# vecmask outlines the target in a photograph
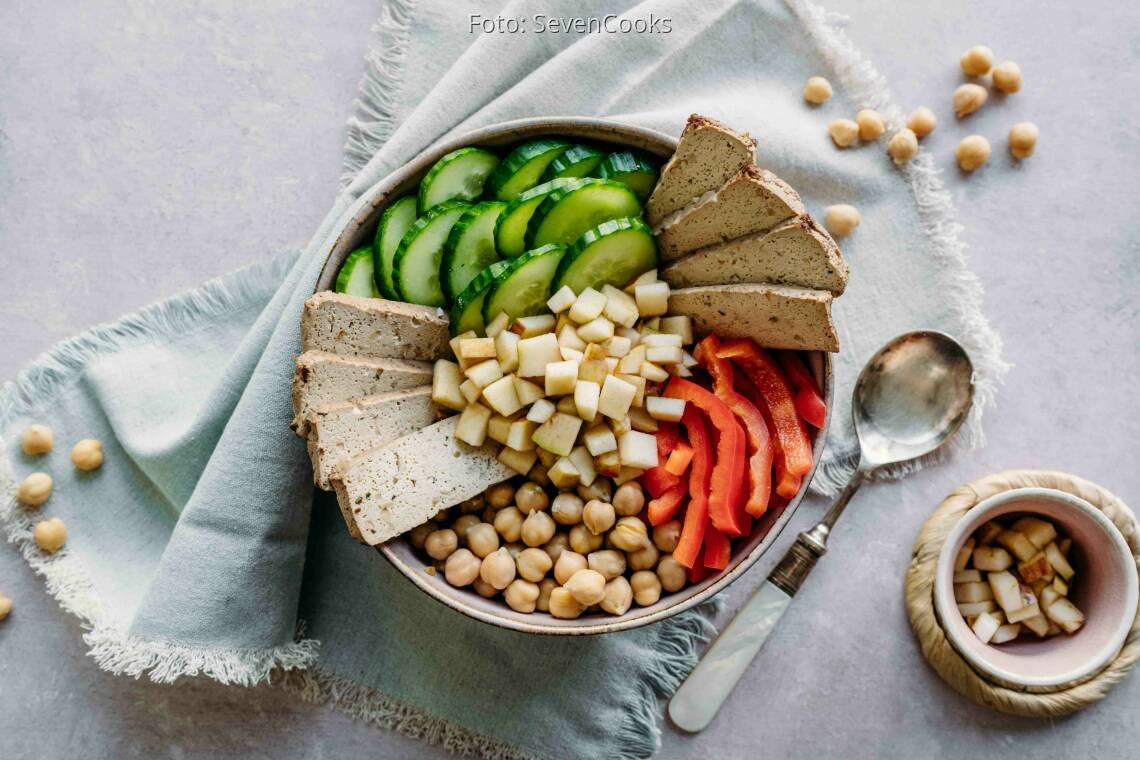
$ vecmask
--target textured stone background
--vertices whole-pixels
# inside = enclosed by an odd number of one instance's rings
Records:
[[[975,270],[987,285],[986,312],[1003,336],[1012,370],[996,411],[987,417],[989,447],[899,484],[867,486],[844,519],[827,556],[712,728],[696,738],[666,730],[663,757],[963,757],[1071,751],[1098,758],[1135,754],[1140,679],[1126,681],[1102,704],[1066,721],[1006,718],[975,707],[944,686],[923,663],[906,623],[900,586],[911,542],[926,513],[959,482],[1006,467],[1062,468],[1098,481],[1140,507],[1140,473],[1134,451],[1140,428],[1135,381],[1140,369],[1136,292],[1140,284],[1140,253],[1134,217],[1140,188],[1136,58],[1140,16],[1134,7],[1101,0],[1072,3],[1005,2],[875,3],[832,0],[830,9],[851,14],[850,34],[891,82],[900,104],[935,106],[943,126],[923,144],[945,163]],[[352,103],[375,2],[249,4],[212,0],[160,5],[133,0],[63,4],[10,0],[0,5],[0,256],[5,298],[0,304],[0,377],[7,377],[55,341],[308,238],[336,192],[345,117]],[[428,757],[445,754],[264,687],[246,691],[193,680],[171,687],[106,676],[85,657],[75,620],[61,612],[11,547],[0,547],[0,589],[15,599],[16,612],[0,629],[0,730],[5,758],[241,757]],[[956,125],[948,115],[960,51],[979,41],[1023,65],[1026,88]],[[950,158],[958,138],[979,131],[995,142],[994,160],[975,177],[960,176]],[[1017,166],[1003,149],[1006,129],[1023,118],[1037,121],[1042,131],[1038,156]],[[734,604],[759,581],[787,542],[826,507],[818,501],[804,507],[769,560],[729,594]]]

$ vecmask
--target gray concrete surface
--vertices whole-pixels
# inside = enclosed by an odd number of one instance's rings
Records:
[[[666,729],[662,757],[952,757],[1079,754],[1090,757],[1131,757],[1139,740],[1140,678],[1122,683],[1107,701],[1070,719],[1048,721],[1008,718],[975,707],[944,686],[923,662],[905,621],[900,584],[915,533],[932,506],[957,483],[998,469],[1028,467],[1066,469],[1097,481],[1140,504],[1140,468],[1134,466],[1140,419],[1134,384],[1140,365],[1136,291],[1140,286],[1140,250],[1133,216],[1140,187],[1137,157],[1139,15],[1134,7],[1101,0],[1079,3],[987,2],[883,3],[832,0],[830,9],[851,14],[850,34],[891,82],[900,103],[934,105],[944,123],[926,143],[944,162],[976,270],[987,287],[987,314],[1003,335],[1012,369],[997,410],[988,417],[989,447],[899,484],[868,486],[845,517],[827,556],[712,728],[695,738]],[[0,378],[57,340],[291,244],[303,243],[336,193],[343,130],[376,7],[372,2],[242,4],[213,0],[157,5],[127,0],[65,5],[11,0],[0,5],[0,278]],[[57,608],[12,548],[0,548],[0,590],[15,599],[16,610],[0,630],[0,755],[11,758],[235,758],[433,757],[445,754],[266,688],[245,690],[192,681],[169,687],[106,676],[85,657],[76,622]],[[981,41],[1022,64],[1024,92],[992,102],[960,125],[947,116],[960,51]],[[956,140],[972,131],[989,135],[995,146],[992,164],[974,177],[959,176],[950,159]],[[1018,166],[1003,150],[1006,129],[1023,118],[1038,122],[1042,133],[1038,156]],[[817,502],[801,511],[783,543],[824,508]],[[735,605],[776,557],[729,594]]]

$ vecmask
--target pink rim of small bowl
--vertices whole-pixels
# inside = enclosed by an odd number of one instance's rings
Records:
[[[997,494],[971,508],[948,535],[937,561],[933,598],[942,626],[955,650],[974,668],[1000,683],[1016,687],[1045,688],[1066,686],[1086,680],[1108,666],[1121,649],[1135,619],[1140,588],[1134,557],[1120,532],[1102,512],[1084,500],[1063,491],[1045,488],[1021,488]],[[1073,560],[1077,573],[1070,592],[1073,599],[1086,615],[1085,625],[1073,635],[1062,634],[1049,639],[1020,639],[1000,645],[983,644],[968,626],[956,605],[953,589],[953,567],[958,551],[979,526],[994,518],[1021,513],[1037,515],[1054,522],[1059,531],[1073,539]]]

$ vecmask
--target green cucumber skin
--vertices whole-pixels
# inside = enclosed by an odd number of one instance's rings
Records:
[[[567,143],[559,140],[536,140],[524,144],[513,150],[496,168],[491,174],[487,182],[489,192],[496,200],[510,201],[537,185],[550,162],[571,146]]]
[[[552,293],[567,285],[577,294],[589,286],[600,291],[605,283],[622,289],[634,278],[660,265],[656,241],[651,229],[638,216],[606,221],[583,234],[577,243],[563,256],[551,285]],[[606,244],[620,247],[611,264],[600,257]]]
[[[335,291],[339,293],[376,298],[381,297],[373,272],[373,256],[370,248],[362,248],[352,252],[348,255],[339,272],[336,280]]]
[[[483,308],[483,318],[487,323],[501,311],[505,312],[513,319],[540,313],[545,309],[551,293],[550,287],[557,269],[558,263],[568,250],[564,245],[548,245],[527,252],[519,257],[501,262],[505,265],[496,276],[486,295]]]
[[[571,245],[576,243],[581,234],[610,219],[637,216],[642,213],[642,206],[634,193],[625,184],[603,179],[584,179],[574,186],[555,190],[549,193],[530,218],[527,231],[527,247],[533,248],[552,243]],[[599,208],[596,204],[590,205],[587,197],[603,191],[617,208]],[[575,210],[581,206],[580,217],[568,230],[558,229],[558,221],[574,218]]]
[[[447,154],[438,160],[431,168],[421,182],[418,195],[418,210],[421,215],[433,207],[449,200],[466,201],[473,201],[482,196],[486,181],[500,162],[499,157],[487,150],[473,147],[465,147]],[[454,174],[458,173],[462,186],[454,188],[455,178],[443,175],[449,173]]]
[[[507,267],[508,261],[496,261],[474,277],[467,286],[455,299],[449,313],[449,327],[453,336],[472,330],[481,335],[485,333],[485,323],[483,315],[483,306],[486,295],[496,276]]]
[[[560,178],[580,178],[590,176],[598,167],[606,155],[603,151],[584,145],[574,145],[556,157],[547,168],[542,178],[543,183]]]
[[[443,248],[440,272],[440,281],[445,297],[451,300],[458,296],[474,277],[499,258],[496,247],[494,232],[498,219],[508,205],[503,201],[485,201],[472,207],[463,214],[451,229]]]
[[[582,181],[569,178],[559,178],[539,185],[526,191],[510,203],[496,222],[495,239],[500,256],[507,258],[517,257],[526,251],[526,229],[531,215],[548,193],[559,188],[574,186]]]
[[[658,169],[649,157],[636,151],[619,151],[608,155],[599,164],[596,173],[597,177],[623,183],[630,187],[642,202],[648,198],[655,186],[658,178]]]
[[[386,298],[392,300],[399,299],[392,278],[392,266],[395,252],[404,235],[416,220],[417,200],[415,196],[406,196],[391,203],[381,217],[373,244],[374,274],[379,291]]]
[[[439,275],[443,244],[446,239],[446,233],[436,248],[422,249],[415,246],[418,239],[424,245],[422,237],[437,220],[449,218],[451,222],[447,229],[447,233],[465,210],[470,208],[470,204],[457,201],[448,201],[434,207],[416,221],[402,239],[394,257],[393,280],[398,300],[429,306],[445,306],[447,302],[440,286]],[[432,261],[423,261],[424,256],[430,256]]]

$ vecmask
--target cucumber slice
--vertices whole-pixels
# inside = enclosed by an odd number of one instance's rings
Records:
[[[570,146],[567,142],[552,140],[538,140],[524,144],[512,151],[492,173],[489,178],[488,185],[491,194],[498,200],[510,201],[537,184],[550,163]]]
[[[482,195],[485,181],[499,163],[498,156],[481,148],[466,147],[447,154],[436,162],[421,181],[418,198],[419,210],[421,214],[433,207],[448,200],[468,201],[477,199]]]
[[[499,255],[505,258],[514,258],[527,251],[526,240],[527,226],[535,210],[550,192],[556,189],[577,184],[580,180],[561,178],[544,183],[522,193],[508,205],[496,224],[495,237]]]
[[[478,273],[455,299],[449,313],[451,335],[457,335],[472,330],[481,335],[485,332],[485,323],[483,313],[483,308],[486,295],[494,280],[508,265],[508,261],[496,261]]]
[[[494,233],[497,220],[508,205],[503,201],[487,201],[476,205],[467,210],[453,226],[443,247],[440,274],[441,285],[445,296],[451,300],[459,295],[473,278],[499,258],[496,248]]]
[[[609,220],[586,232],[561,260],[551,287],[553,293],[567,285],[576,293],[580,293],[588,287],[600,290],[605,283],[621,289],[639,275],[658,266],[657,244],[650,228],[638,217]]]
[[[417,199],[413,196],[406,196],[389,205],[381,217],[373,245],[374,268],[376,281],[381,294],[386,298],[394,300],[399,298],[393,282],[393,262],[396,251],[403,237],[417,219]]]
[[[623,151],[610,154],[599,164],[596,177],[613,180],[625,184],[643,201],[652,193],[658,178],[658,170],[650,158],[644,154],[633,151]]]
[[[542,178],[544,182],[559,178],[579,178],[589,176],[594,172],[605,157],[605,153],[595,148],[584,145],[575,145],[560,154],[550,163]]]
[[[335,292],[360,296],[380,298],[380,294],[374,276],[374,268],[371,248],[362,248],[350,253],[339,271],[335,285]]]
[[[626,185],[614,181],[599,179],[585,179],[570,187],[556,189],[550,193],[537,208],[529,221],[527,235],[528,248],[536,248],[550,243],[574,244],[583,233],[610,219],[638,216],[642,213],[641,205],[634,193]]]
[[[458,201],[448,201],[434,207],[416,221],[402,239],[394,257],[393,280],[398,299],[403,301],[430,306],[444,306],[446,301],[440,285],[439,277],[443,246],[454,224],[472,206]]]
[[[522,256],[502,262],[508,265],[500,270],[487,293],[483,308],[484,321],[489,321],[502,312],[506,312],[512,319],[538,314],[544,311],[551,294],[551,283],[561,258],[568,251],[565,245],[552,244],[526,252]]]

